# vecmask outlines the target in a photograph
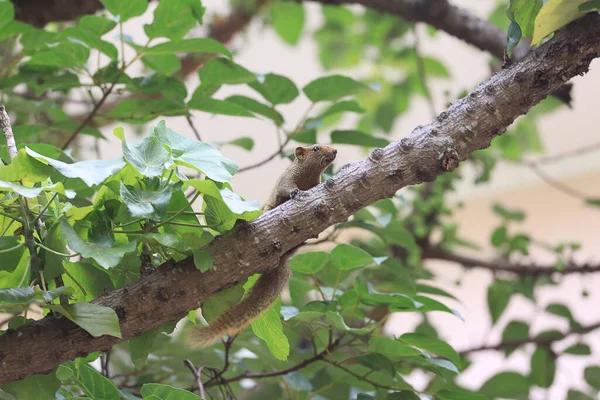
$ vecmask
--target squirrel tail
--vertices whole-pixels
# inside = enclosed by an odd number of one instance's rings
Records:
[[[195,327],[191,328],[186,339],[190,347],[197,348],[202,348],[210,346],[219,340],[225,335],[232,336],[240,332],[246,327],[273,303],[278,297],[290,279],[291,271],[288,265],[288,261],[293,252],[287,252],[281,259],[279,266],[262,274],[248,294],[242,301],[221,315],[208,326]]]

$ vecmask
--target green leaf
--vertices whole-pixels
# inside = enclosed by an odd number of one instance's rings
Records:
[[[124,2],[119,0],[101,0],[102,3],[109,12],[114,15],[119,17],[119,22],[124,22],[130,19],[130,18],[142,15],[148,7],[148,0],[133,0]]]
[[[331,252],[332,259],[337,268],[343,271],[361,268],[374,264],[375,261],[371,255],[365,251],[357,247],[347,244],[338,244]]]
[[[24,247],[17,237],[11,236],[0,237],[0,253],[2,258],[2,262],[0,265],[0,270],[12,273],[17,267],[25,251],[25,245]]]
[[[207,175],[210,179],[220,182],[226,182],[230,180],[238,169],[237,165],[225,157],[217,150],[208,144],[191,139],[178,134],[166,127],[165,121],[160,121],[143,140],[127,145],[124,140],[122,146],[125,159],[135,167],[142,174],[149,177],[160,176],[166,167],[173,163],[192,168]]]
[[[410,356],[418,356],[423,355],[421,351],[402,342],[402,341],[387,337],[376,337],[369,340],[369,351],[385,354],[390,357],[396,358],[400,358]]]
[[[584,369],[584,377],[587,383],[596,390],[600,391],[600,366],[590,366]]]
[[[347,144],[368,147],[385,147],[390,143],[387,139],[381,138],[376,137],[360,131],[354,130],[336,130],[331,132],[331,142],[335,144]]]
[[[344,320],[342,316],[338,312],[330,311],[326,311],[326,318],[330,325],[335,328],[343,331],[347,331],[357,335],[365,335],[370,332],[370,328],[352,328],[347,325]]]
[[[142,188],[126,185],[121,180],[120,185],[120,194],[123,201],[126,205],[132,217],[140,217],[160,222],[166,213],[172,193],[172,188],[168,185],[163,186],[160,179],[154,179]]]
[[[495,203],[492,208],[495,213],[503,218],[507,220],[516,221],[523,221],[525,218],[525,213],[520,210],[514,209],[510,209],[499,204]]]
[[[173,40],[182,39],[198,22],[190,6],[191,2],[188,0],[172,0],[164,1],[160,1],[154,12],[154,17],[152,23],[144,25],[144,30],[149,39],[153,39],[159,37],[166,37]]]
[[[237,215],[243,215],[250,212],[255,217],[260,210],[260,205],[258,201],[246,201],[236,194],[227,188],[219,189],[213,181],[193,179],[184,182],[183,186],[183,190],[193,187],[201,193],[223,202],[231,212]]]
[[[236,103],[225,100],[220,100],[212,98],[203,93],[196,91],[188,103],[188,107],[192,109],[214,114],[244,117],[254,117],[254,114],[248,111],[245,107],[241,106]]]
[[[409,391],[398,391],[400,392],[395,392],[387,394],[386,400],[420,400],[419,396],[413,392]],[[436,393],[436,397],[438,394],[440,393]]]
[[[540,10],[535,19],[534,33],[532,39],[532,45],[538,46],[545,37],[559,29],[583,15],[579,10],[579,7],[582,2],[581,0],[547,0]]]
[[[70,164],[44,156],[36,152],[29,147],[25,147],[26,154],[35,159],[53,167],[63,175],[68,178],[80,178],[89,186],[97,185],[103,182],[107,178],[119,172],[125,165],[123,158],[119,157],[112,160],[103,160],[83,161]]]
[[[27,64],[31,66],[49,66],[70,68],[77,67],[83,67],[87,61],[90,55],[90,49],[81,44],[69,41],[63,41],[53,46],[41,49],[33,54]]]
[[[362,113],[366,111],[357,101],[353,100],[343,100],[345,101],[340,101],[334,104],[327,108],[324,112],[320,114],[319,118],[323,118],[345,112]]]
[[[129,340],[129,349],[131,360],[135,366],[138,370],[145,366],[150,352],[158,334],[160,332],[158,328],[153,328]]]
[[[253,149],[254,145],[254,141],[252,138],[248,137],[240,137],[240,138],[224,143],[225,144],[230,145],[237,146],[246,150],[250,151]]]
[[[57,375],[62,378],[73,379],[86,395],[95,400],[117,400],[121,398],[119,391],[114,383],[102,375],[93,368],[85,364],[80,365],[76,362],[70,362],[60,366]]]
[[[514,20],[518,25],[524,37],[532,37],[534,33],[534,21],[543,4],[543,0],[510,0],[509,10],[513,12]]]
[[[88,303],[76,303],[65,305],[46,305],[44,306],[58,312],[82,328],[95,337],[106,335],[122,338],[120,329],[119,320],[116,313],[113,309],[96,304]]]
[[[2,390],[7,393],[14,396],[14,400],[32,400],[55,399],[55,394],[62,383],[56,378],[54,373],[50,373],[48,374],[40,374],[32,375],[24,379],[14,382],[2,386]],[[0,392],[0,399],[4,400],[6,398],[2,396],[2,392]]]
[[[149,48],[144,51],[145,56],[157,56],[172,55],[175,53],[197,53],[220,54],[229,58],[233,57],[231,53],[222,43],[210,38],[192,38],[162,43]]]
[[[443,400],[488,400],[486,396],[472,392],[462,389],[456,389],[448,390],[444,389],[436,393],[436,399]]]
[[[283,378],[288,385],[294,389],[298,391],[310,391],[314,388],[310,381],[299,372],[294,371],[283,376]]]
[[[168,385],[152,383],[147,383],[142,386],[141,392],[143,400],[202,400],[202,398],[195,394],[185,390],[172,387]]]
[[[14,20],[15,13],[14,12],[14,8],[13,4],[9,1],[0,1],[0,30],[4,29],[10,22]]]
[[[506,243],[507,239],[507,231],[506,226],[501,226],[497,228],[496,228],[492,234],[490,240],[491,244],[495,247],[499,247]]]
[[[361,91],[366,89],[368,86],[351,78],[340,75],[329,75],[331,76],[322,77],[312,81],[303,88],[303,90],[306,95],[312,102],[327,101],[335,101],[346,96],[356,95]]]
[[[488,307],[493,324],[495,324],[503,313],[507,306],[513,293],[513,287],[511,283],[507,281],[501,281],[499,280],[494,282],[488,287],[487,298]]]
[[[527,378],[516,372],[502,372],[490,378],[490,379],[483,384],[479,391],[482,394],[490,398],[506,398],[518,400],[525,400],[529,399],[529,395],[530,385]]]
[[[393,306],[398,311],[405,309],[413,310],[422,308],[424,305],[414,300],[410,297],[404,294],[398,293],[381,293],[373,289],[370,283],[368,283],[361,279],[357,279],[355,282],[355,289],[361,301],[365,304],[375,306]]]
[[[194,260],[194,264],[197,269],[203,272],[205,272],[213,268],[214,264],[214,259],[212,255],[208,251],[204,250],[195,250],[193,253]]]
[[[562,352],[566,354],[579,355],[591,355],[591,349],[589,345],[581,343],[577,343],[569,347]]]
[[[248,83],[256,80],[257,79],[256,75],[239,65],[228,59],[220,58],[216,58],[209,61],[199,70],[199,74],[202,85],[212,84],[216,85],[231,84],[231,85]]]
[[[543,388],[548,388],[553,384],[556,371],[556,358],[549,348],[544,346],[537,346],[531,358],[531,366],[530,379],[533,384]]]
[[[187,115],[188,111],[184,103],[180,100],[166,99],[142,98],[128,98],[121,102],[106,114],[112,118],[131,123],[137,124],[147,122],[161,116],[178,116]]]
[[[570,389],[567,394],[567,396],[566,400],[594,400],[592,397],[582,392],[572,389]]]
[[[48,291],[43,291],[37,286],[34,288],[29,287],[17,288],[12,288],[0,289],[0,304],[28,304],[28,303],[36,300],[49,302],[57,298],[62,294],[67,295],[71,295],[73,292],[71,288],[65,286]]]
[[[291,103],[299,94],[297,87],[290,79],[280,75],[269,73],[264,76],[260,76],[258,80],[248,85],[262,95],[264,99],[274,105]]]
[[[280,37],[286,42],[291,45],[295,45],[301,37],[305,19],[304,8],[302,4],[285,1],[276,1],[271,7],[271,18],[273,27]]]
[[[574,319],[572,314],[568,307],[563,304],[555,303],[551,303],[553,304],[549,304],[546,308],[546,312],[562,317],[570,321],[573,321]]]
[[[230,288],[209,297],[202,305],[202,315],[206,321],[210,323],[239,302],[244,294],[243,285],[238,284]]]
[[[528,339],[529,335],[529,326],[527,323],[520,321],[512,321],[507,324],[502,334],[502,342],[510,342],[515,341],[524,340]],[[509,348],[505,348],[505,355],[508,356],[518,347],[512,346]]]
[[[583,12],[600,11],[600,0],[587,0],[586,2],[579,5],[579,11]]]
[[[401,336],[399,339],[403,342],[443,357],[449,360],[457,366],[461,366],[461,358],[451,346],[444,342],[438,339],[421,334],[415,333],[408,333]]]
[[[309,274],[314,274],[322,269],[330,262],[331,258],[329,253],[324,252],[320,251],[321,252],[310,252],[306,253],[298,254],[292,257],[289,261],[289,265],[292,271],[300,273]]]
[[[590,199],[585,199],[585,204],[589,205],[591,206],[600,207],[600,198],[594,199],[596,198],[588,198]]]
[[[514,15],[510,10],[506,12],[508,16],[511,21],[507,33],[507,47],[506,51],[509,56],[512,54],[512,51],[520,41],[522,36],[522,32],[521,28],[515,20]]]
[[[383,371],[388,373],[393,378],[396,374],[396,369],[393,362],[386,356],[382,354],[378,353],[373,353],[367,354],[354,358],[354,360],[360,364],[365,366],[374,371]]]
[[[253,99],[245,96],[234,95],[227,98],[226,101],[236,104],[255,114],[261,115],[274,121],[278,127],[283,124],[284,120],[283,116],[273,108],[268,106]]]
[[[279,360],[287,360],[290,350],[290,346],[287,338],[283,332],[280,313],[281,301],[279,298],[274,304],[270,306],[268,310],[260,314],[261,315],[250,324],[255,335],[264,341],[267,345],[272,355]],[[244,286],[245,289],[250,287],[252,277]]]
[[[85,297],[82,292],[80,296],[76,296],[77,299],[81,301],[90,301],[94,299],[104,292],[115,289],[113,283],[108,275],[105,271],[98,268],[89,263],[81,262],[74,263],[64,262],[64,269],[69,270],[69,276],[65,274],[63,278],[65,285],[72,287],[74,292],[76,293],[80,292],[79,284],[87,292]],[[77,281],[78,285],[71,278],[71,276]]]
[[[37,197],[40,193],[44,192],[57,193],[62,194],[71,199],[75,197],[76,194],[73,190],[65,189],[64,185],[60,182],[50,185],[39,187],[32,188],[10,182],[0,181],[0,191],[14,192],[24,197],[29,198],[33,198]]]
[[[64,217],[60,221],[61,230],[68,243],[70,248],[85,258],[93,258],[101,267],[108,269],[117,266],[125,254],[136,250],[136,242],[130,242],[124,245],[115,247],[110,247],[99,244],[86,242],[78,235]]]

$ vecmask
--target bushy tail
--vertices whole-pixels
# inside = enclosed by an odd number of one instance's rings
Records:
[[[221,315],[208,326],[196,327],[191,328],[187,337],[187,341],[190,347],[199,348],[207,347],[221,339],[225,335],[232,336],[243,330],[248,325],[272,304],[278,297],[290,279],[291,271],[288,265],[288,260],[291,255],[291,252],[284,255],[281,260],[279,266],[274,269],[262,274],[248,294],[242,301]]]

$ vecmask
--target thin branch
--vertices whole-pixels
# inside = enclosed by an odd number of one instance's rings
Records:
[[[188,123],[195,135],[198,141],[202,141],[201,137],[199,132],[195,126],[191,117],[192,116],[187,115],[186,118],[186,119]]]
[[[522,264],[509,262],[502,260],[484,260],[473,257],[446,252],[438,247],[431,246],[427,248],[423,249],[423,259],[434,259],[448,261],[460,264],[465,267],[470,268],[481,268],[493,271],[501,271],[513,273],[519,275],[541,276],[545,275],[560,274],[564,275],[571,274],[580,274],[600,272],[600,263],[594,264],[577,264],[571,263],[561,269],[557,269],[551,265]]]
[[[0,105],[0,129],[2,129],[5,137],[10,158],[13,159],[18,155],[18,152],[15,140],[10,121],[10,118],[4,106],[5,105]]]
[[[569,158],[578,156],[594,152],[600,150],[600,142],[596,142],[582,147],[550,156],[547,156],[536,160],[528,161],[528,164],[539,165],[550,164],[562,161]]]
[[[464,350],[459,352],[462,356],[477,352],[493,350],[503,350],[509,348],[511,348],[530,343],[549,346],[551,344],[562,340],[569,336],[577,334],[586,334],[600,328],[600,322],[597,323],[570,330],[564,333],[557,334],[552,336],[548,336],[534,337],[516,340],[501,342],[494,345],[486,345]]]
[[[315,356],[309,358],[299,363],[292,367],[282,370],[266,373],[244,373],[227,379],[223,379],[220,384],[227,384],[244,379],[261,379],[282,376],[301,369],[317,361],[325,360],[325,356],[337,348],[341,346],[341,342],[344,336],[341,336]],[[215,382],[209,382],[205,383],[205,387],[210,387],[215,385]]]
[[[581,200],[585,200],[590,197],[578,190],[554,178],[547,174],[534,164],[528,163],[528,167],[540,178],[545,182],[556,189],[571,197]]]
[[[202,399],[206,399],[206,393],[203,385],[201,380],[202,370],[205,368],[203,367],[196,368],[193,364],[189,359],[185,359],[184,362],[185,366],[191,371],[194,376],[200,396]]]

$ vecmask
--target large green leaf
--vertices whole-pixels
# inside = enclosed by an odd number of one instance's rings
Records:
[[[55,393],[59,388],[61,383],[55,376],[54,372],[46,374],[39,374],[33,375],[21,380],[7,384],[2,387],[2,390],[7,393],[14,396],[14,400],[50,400],[55,399]],[[0,399],[4,399],[2,396],[2,392],[0,392]]]
[[[149,48],[144,51],[145,56],[155,56],[174,55],[174,53],[207,53],[220,54],[231,58],[231,52],[222,44],[214,39],[206,38],[194,38],[190,39],[185,39],[163,43]]]
[[[39,187],[34,188],[25,186],[10,182],[0,181],[0,191],[14,192],[24,197],[29,198],[34,198],[44,191],[52,193],[57,193],[62,194],[69,198],[74,198],[76,194],[75,191],[69,189],[65,189],[64,185],[60,182],[50,185]]]
[[[325,101],[335,101],[343,97],[359,94],[357,93],[368,88],[368,86],[349,77],[338,75],[332,75],[324,77],[318,78],[312,81],[303,88],[304,92],[310,100],[314,102]]]
[[[152,383],[147,383],[142,386],[141,393],[144,400],[202,400],[202,398],[195,394],[185,390],[172,387],[168,385]]]
[[[0,30],[4,29],[13,20],[15,15],[14,8],[13,4],[9,1],[0,2]]]
[[[85,364],[80,365],[76,362],[70,362],[59,366],[57,372],[57,376],[63,380],[74,380],[84,393],[92,399],[97,400],[119,400],[121,397],[118,389],[112,381],[102,375],[93,368]]]
[[[274,29],[284,41],[292,45],[296,44],[300,38],[303,30],[305,17],[303,4],[285,1],[276,1],[271,7],[271,18]]]
[[[584,371],[584,377],[586,381],[590,386],[599,391],[600,391],[600,366],[588,366]]]
[[[166,37],[173,40],[182,39],[198,22],[190,6],[191,2],[188,0],[166,0],[160,1],[154,12],[154,17],[152,23],[144,26],[144,30],[147,36],[151,39],[159,37]]]
[[[292,271],[307,274],[314,274],[322,269],[330,262],[331,258],[329,253],[325,252],[310,252],[308,253],[304,253],[293,256],[289,261],[289,265]]]
[[[132,0],[128,1],[112,0],[101,0],[102,3],[110,13],[116,16],[119,16],[119,21],[124,22],[130,19],[130,18],[142,15],[148,6],[148,0]]]
[[[66,177],[71,178],[80,178],[89,186],[97,185],[103,182],[108,177],[113,175],[122,169],[125,165],[123,158],[119,157],[112,160],[103,160],[83,161],[70,164],[41,155],[30,148],[26,146],[25,150],[27,154],[35,159],[53,167]]]
[[[59,313],[70,320],[95,337],[106,335],[122,338],[118,317],[116,313],[113,309],[96,304],[88,303],[75,303],[66,305],[46,305],[45,307],[49,308]]]
[[[69,275],[65,274],[63,278],[65,285],[72,287],[76,298],[80,301],[90,301],[94,299],[104,292],[114,289],[114,286],[106,271],[98,268],[89,263],[81,262],[73,263],[69,262],[65,262],[63,267],[69,271]],[[81,291],[81,287],[85,291],[85,295]]]
[[[63,294],[68,296],[72,294],[73,292],[72,288],[64,286],[59,288],[47,291],[43,291],[37,286],[33,288],[29,287],[17,288],[8,288],[0,289],[0,304],[27,304],[36,300],[49,302]]]
[[[299,92],[295,84],[289,79],[280,75],[270,73],[260,77],[257,81],[248,84],[252,88],[262,95],[264,99],[274,105],[291,103],[299,94]]]
[[[154,178],[143,188],[126,185],[120,181],[120,194],[123,201],[133,217],[140,217],[156,221],[160,221],[166,213],[172,193],[172,189],[170,185],[163,185],[160,179]]]
[[[386,139],[373,136],[363,132],[356,130],[336,130],[331,132],[331,142],[335,144],[348,144],[367,147],[383,147],[387,146],[390,142]]]
[[[123,121],[136,124],[152,121],[152,120],[161,116],[178,116],[187,115],[188,111],[184,102],[180,100],[175,100],[171,98],[164,98],[160,99],[150,98],[129,98],[124,100],[108,112],[108,116]]]
[[[418,356],[423,355],[421,351],[398,340],[388,337],[374,337],[369,340],[369,351],[385,354],[390,357],[397,358],[405,357],[410,356]]]
[[[62,218],[60,224],[62,232],[72,250],[82,255],[82,257],[94,259],[98,264],[104,268],[112,268],[118,265],[121,260],[126,253],[134,251],[136,248],[136,242],[130,242],[124,245],[120,246],[111,247],[100,244],[87,242],[83,240],[71,226],[66,219]]]
[[[353,333],[357,335],[364,335],[370,332],[370,328],[352,328],[348,326],[344,320],[343,316],[338,312],[330,311],[326,311],[326,318],[330,325],[335,328],[343,331],[347,331]]]
[[[479,391],[482,394],[490,398],[503,398],[519,400],[525,400],[529,399],[530,382],[524,376],[516,372],[502,372],[490,378],[490,379],[483,384]]]
[[[248,117],[253,117],[255,116],[244,107],[232,102],[225,100],[221,100],[215,99],[201,92],[196,91],[188,103],[189,108],[213,114],[217,114],[233,116]]]
[[[375,262],[372,256],[368,253],[360,248],[347,244],[338,244],[331,252],[332,259],[337,268],[341,270],[349,270],[361,268],[374,264]]]
[[[284,120],[283,116],[273,108],[268,106],[253,99],[248,97],[237,95],[227,97],[226,101],[236,104],[255,114],[259,114],[272,120],[279,126],[283,125]]]
[[[210,179],[220,182],[226,182],[230,180],[238,168],[234,162],[226,158],[215,148],[207,144],[180,135],[166,127],[165,121],[160,121],[143,140],[128,145],[123,139],[122,129],[115,134],[123,140],[122,146],[125,158],[129,162],[142,174],[149,177],[161,176],[164,170],[173,164],[189,167],[206,174]]]
[[[220,58],[216,58],[209,61],[200,69],[199,73],[200,79],[203,85],[211,84],[215,85],[232,84],[240,84],[252,82],[257,79],[256,75],[239,65],[228,59]]]
[[[548,388],[553,384],[556,371],[556,358],[549,348],[538,345],[531,358],[531,367],[530,378],[531,382],[540,387],[544,388]]]
[[[510,282],[498,280],[491,284],[488,289],[487,297],[488,307],[493,324],[495,324],[503,313],[507,306],[513,293],[513,287]]]
[[[423,334],[413,333],[408,333],[401,336],[400,339],[403,342],[427,351],[431,353],[439,355],[448,359],[458,367],[462,364],[460,356],[456,352],[450,345],[440,340]]]
[[[22,242],[19,241],[17,237],[11,236],[0,237],[0,253],[2,258],[2,262],[0,265],[0,271],[5,271],[11,273],[16,269],[25,251],[25,247]]]
[[[281,300],[277,299],[275,303],[270,306],[267,310],[261,313],[259,317],[254,320],[251,324],[252,329],[255,335],[263,340],[267,345],[272,355],[279,360],[287,360],[290,350],[289,342],[283,331],[280,314],[281,306]],[[259,276],[254,274],[243,286],[247,293],[255,283]]]
[[[375,306],[392,306],[398,309],[420,309],[424,305],[412,299],[411,297],[401,293],[382,293],[375,290],[370,283],[368,283],[361,279],[357,279],[355,282],[355,289],[361,301],[365,304]]]
[[[90,55],[90,49],[81,44],[66,40],[63,41],[50,47],[47,47],[39,51],[35,52],[27,63],[32,66],[47,66],[71,68],[76,67],[83,67],[87,61]]]
[[[184,182],[183,187],[184,190],[190,187],[194,188],[204,195],[209,196],[224,203],[231,212],[237,215],[244,215],[248,218],[252,219],[260,214],[260,204],[257,200],[247,201],[243,200],[240,196],[233,192],[228,188],[219,189],[215,183],[209,180],[203,180],[193,179]]]

